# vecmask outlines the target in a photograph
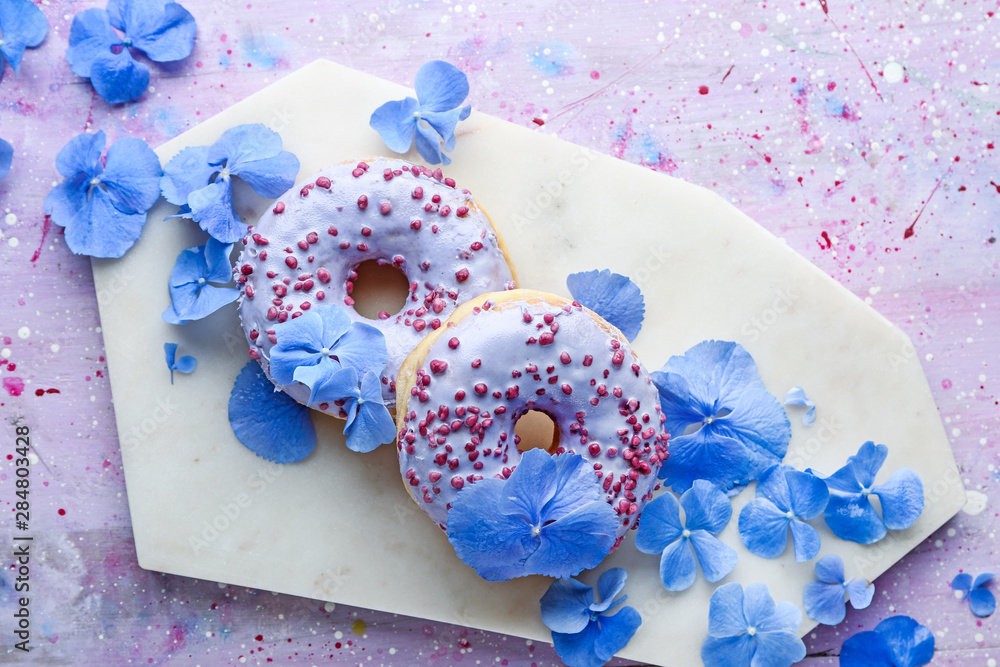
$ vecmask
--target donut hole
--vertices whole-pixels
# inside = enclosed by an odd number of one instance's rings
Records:
[[[353,282],[351,295],[354,300],[353,308],[362,317],[373,320],[384,319],[386,315],[393,315],[402,310],[406,303],[409,292],[409,281],[404,273],[398,268],[388,263],[380,263],[376,260],[366,260],[356,267],[357,278]]]
[[[556,424],[552,417],[546,413],[538,410],[528,410],[516,419],[514,426],[515,443],[519,451],[525,452],[531,449],[543,449],[550,452],[554,452],[559,443],[559,432]]]

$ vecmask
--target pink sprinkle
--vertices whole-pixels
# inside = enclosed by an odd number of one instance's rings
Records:
[[[561,388],[564,394],[568,395],[572,394],[572,389],[570,385],[568,384],[562,384]]]
[[[469,278],[469,272],[467,268],[463,268],[456,272],[455,275],[458,282],[463,282]]]
[[[419,200],[423,198],[423,187],[418,187],[413,190],[411,197],[415,199]]]
[[[423,331],[426,326],[426,321],[422,319],[418,319],[413,322],[413,328],[418,332]]]
[[[451,480],[451,485],[456,489],[461,489],[464,487],[465,481],[460,475],[455,475]]]
[[[592,355],[587,354],[589,355],[585,355],[584,359],[583,364],[586,368],[592,365],[593,359]]]
[[[349,306],[353,306],[355,302],[353,298],[349,296],[345,296],[344,300],[345,304]]]
[[[362,210],[366,210],[368,203],[368,199],[366,195],[360,195],[357,201],[358,208]]]
[[[302,250],[308,250],[309,245],[307,241],[305,240],[301,240],[297,242],[297,246]]]
[[[383,176],[385,181],[391,181],[394,175],[392,169],[386,168],[385,170],[384,168]]]
[[[242,274],[245,275],[249,275],[253,273],[253,267],[249,264],[243,264],[240,270]]]
[[[431,361],[429,365],[432,373],[437,374],[444,373],[448,366],[447,362],[440,360],[435,359]]]
[[[428,478],[431,483],[436,483],[441,479],[442,475],[439,471],[433,471],[428,474]]]
[[[371,236],[372,232],[372,230],[368,227],[363,227],[361,231],[361,234],[366,237],[367,237]]]
[[[331,181],[328,177],[322,176],[315,181],[317,186],[328,190],[331,186]]]
[[[250,348],[248,351],[249,356],[254,359],[258,361],[261,357],[260,353],[254,348]]]
[[[450,349],[455,349],[459,347],[460,343],[459,339],[455,337],[453,337],[449,340],[448,344]]]
[[[478,251],[482,249],[483,248],[483,244],[479,241],[475,241],[470,246],[472,251]]]
[[[323,291],[317,291],[316,296],[317,300],[323,300],[325,297],[325,292]]]
[[[624,350],[619,349],[614,352],[612,359],[612,364],[617,367],[621,366],[623,362],[624,358]]]
[[[268,310],[266,316],[268,320],[273,320],[277,318],[278,314],[277,308],[272,306]]]
[[[417,219],[414,220],[410,222],[410,228],[416,231],[420,229],[422,225],[421,220]]]
[[[444,178],[444,183],[446,186],[454,188],[456,184],[455,180],[451,178]]]
[[[352,175],[356,178],[362,176],[365,172],[362,168],[356,168],[352,171]]]
[[[465,217],[468,213],[469,209],[465,206],[460,206],[456,211],[456,215],[459,217]]]
[[[483,395],[487,393],[488,389],[486,385],[482,383],[479,383],[475,385],[474,389],[477,394]]]
[[[543,332],[539,337],[539,341],[540,345],[548,345],[554,343],[554,334],[547,332]]]
[[[323,283],[327,283],[331,280],[331,275],[329,271],[324,268],[319,268],[316,273],[318,279]]]
[[[380,204],[380,212],[384,215],[388,215],[391,211],[391,204],[388,202],[384,202]]]
[[[280,214],[284,212],[285,208],[285,203],[278,201],[273,209],[273,213]]]
[[[567,364],[571,363],[571,358],[568,352],[564,351],[560,354],[560,359],[563,364]]]
[[[247,285],[245,291],[247,298],[252,299],[254,298],[254,291],[252,286],[251,285]]]
[[[598,456],[601,451],[601,446],[597,443],[593,443],[589,445],[589,451],[592,456]]]
[[[306,187],[303,187],[300,191],[300,196],[304,198],[308,196],[310,188]]]
[[[285,322],[288,318],[288,312],[286,311],[282,311],[278,313],[278,322],[281,323]]]
[[[278,297],[283,297],[287,295],[287,287],[282,284],[277,284],[273,286],[273,290]]]
[[[314,244],[318,243],[318,234],[315,232],[309,232],[306,237],[306,241],[310,244]]]
[[[297,268],[298,264],[297,259],[293,256],[289,256],[285,258],[285,262],[288,267],[292,269]]]

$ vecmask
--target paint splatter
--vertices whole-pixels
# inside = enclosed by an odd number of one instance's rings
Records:
[[[547,76],[565,76],[573,73],[573,67],[571,63],[575,55],[575,50],[570,45],[555,41],[550,41],[537,46],[533,52],[529,53],[529,60],[534,67]]]
[[[2,385],[9,395],[16,397],[21,395],[24,390],[24,383],[22,379],[18,377],[7,377],[2,379]]]

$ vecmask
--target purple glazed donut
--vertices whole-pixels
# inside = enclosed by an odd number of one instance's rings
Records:
[[[489,477],[508,478],[521,459],[513,426],[528,410],[542,411],[554,420],[559,434],[549,453],[573,452],[589,461],[619,519],[618,538],[635,523],[657,484],[656,473],[667,456],[667,433],[656,387],[619,330],[576,302],[541,292],[521,289],[482,295],[458,308],[442,328],[425,338],[403,363],[397,380],[397,445],[401,473],[412,497],[435,522],[446,529],[450,504],[465,486]]]
[[[248,232],[234,271],[241,292],[239,311],[251,355],[269,376],[269,352],[277,341],[274,325],[296,317],[312,307],[331,302],[343,307],[354,321],[365,322],[383,331],[388,351],[388,363],[382,375],[383,396],[390,410],[394,405],[396,372],[404,358],[427,334],[441,326],[457,305],[481,293],[514,288],[515,278],[502,241],[486,215],[468,193],[440,172],[396,159],[378,158],[366,162],[342,164],[325,169],[289,191]],[[406,305],[395,315],[382,311],[376,321],[357,314],[351,295],[358,266],[369,260],[398,267],[410,282]],[[302,404],[308,400],[309,389],[297,383],[281,387]],[[340,408],[331,404],[326,411],[336,416]]]

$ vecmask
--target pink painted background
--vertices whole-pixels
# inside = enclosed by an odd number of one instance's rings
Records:
[[[558,665],[552,646],[440,624],[140,570],[135,556],[90,262],[68,252],[59,228],[46,226],[41,202],[58,177],[53,156],[69,138],[85,130],[137,136],[156,146],[319,56],[409,85],[418,66],[430,58],[447,58],[469,74],[472,105],[483,111],[715,190],[909,333],[928,377],[972,500],[964,511],[878,580],[872,607],[807,637],[808,666],[833,665],[842,640],[892,614],[909,614],[934,631],[938,649],[935,664],[995,666],[1000,658],[998,617],[978,620],[951,593],[948,582],[960,571],[997,570],[1000,352],[1000,290],[996,238],[1000,212],[1000,11],[996,1],[615,2],[562,1],[530,3],[448,0],[360,3],[291,0],[185,0],[199,27],[196,51],[181,64],[152,67],[151,89],[136,103],[110,107],[69,70],[64,55],[72,15],[94,5],[93,1],[42,3],[51,30],[42,47],[26,52],[19,79],[9,71],[0,85],[0,135],[16,146],[14,168],[0,186],[0,410],[4,425],[0,455],[0,504],[13,508],[13,421],[29,424],[38,461],[33,467],[33,653],[9,653],[11,590],[0,587],[0,661],[76,665],[370,664],[375,665]],[[1,553],[11,543],[12,519],[0,521]]]

